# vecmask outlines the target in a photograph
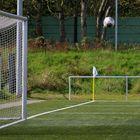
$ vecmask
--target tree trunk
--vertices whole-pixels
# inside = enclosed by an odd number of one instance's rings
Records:
[[[101,21],[99,13],[96,18],[96,37],[99,38],[100,38],[101,32]]]
[[[36,17],[36,35],[38,36],[42,36],[43,35],[42,26],[42,16],[39,12]]]
[[[42,24],[42,1],[37,1],[36,12],[37,10],[36,19],[35,17],[36,21],[36,35],[38,36],[42,36],[43,35]]]
[[[104,14],[103,11],[104,13],[104,8],[107,1],[108,0],[102,0],[102,2],[101,2],[99,10],[97,15],[96,22],[96,37],[100,39],[101,38],[101,34],[102,22],[102,15]]]
[[[99,10],[97,14],[96,23],[96,37],[100,40],[104,40],[106,35],[106,28],[103,27],[103,22],[104,18],[110,15],[111,14],[111,10],[114,4],[112,1],[113,0],[102,0],[101,4],[100,5]]]
[[[85,0],[81,0],[81,38],[85,37],[86,35],[87,37],[87,2],[89,1]]]
[[[79,4],[78,4],[77,0],[75,0],[74,3],[75,7],[74,5],[74,35],[73,33],[74,38],[73,39],[74,43],[78,42],[78,8]]]
[[[74,19],[74,43],[78,42],[77,35],[77,26],[78,18],[76,13],[75,12]]]
[[[104,40],[106,36],[106,29],[107,28],[103,27],[102,35],[101,36],[101,40]],[[108,6],[107,10],[106,11],[105,16],[106,18],[109,14],[111,9],[111,6]]]
[[[65,24],[64,20],[65,20],[64,16],[64,12],[62,8],[59,14],[60,28],[60,42],[64,42],[66,38],[65,31]]]

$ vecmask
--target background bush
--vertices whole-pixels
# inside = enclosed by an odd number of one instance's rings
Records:
[[[124,50],[116,52],[113,51],[109,49],[88,49],[86,50],[73,48],[66,51],[55,50],[39,51],[35,52],[29,51],[28,58],[28,88],[30,93],[35,92],[42,92],[47,91],[45,92],[49,93],[49,91],[56,93],[68,93],[68,77],[71,75],[92,75],[92,70],[93,66],[96,66],[98,71],[99,75],[111,75],[115,76],[120,75],[129,75],[127,76],[136,75],[140,75],[140,54],[138,50],[130,49],[132,50]],[[140,81],[130,81],[129,85],[131,89],[129,89],[131,92],[140,93]],[[109,90],[115,89],[116,83],[108,82],[105,87],[102,86],[104,89]],[[120,89],[120,93],[124,92],[125,85],[122,89],[122,83],[118,81],[117,85],[121,87],[119,87],[118,88],[119,91]],[[100,83],[98,83],[97,87],[100,88]],[[110,86],[110,89],[107,88]]]

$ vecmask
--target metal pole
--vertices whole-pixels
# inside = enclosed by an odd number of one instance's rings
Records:
[[[128,76],[126,76],[126,102],[128,99]]]
[[[17,0],[17,15],[21,16],[23,13],[23,0]]]
[[[6,12],[0,10],[0,14],[1,16],[5,16],[11,18],[18,20],[25,20],[23,21],[28,20],[27,17],[25,17],[13,14]]]
[[[17,35],[16,42],[17,40],[16,47],[16,58],[17,62],[16,67],[16,93],[17,95],[21,94],[22,91],[20,90],[22,90],[20,86],[22,84],[22,80],[20,74],[21,76],[22,67],[21,62],[22,50],[21,52],[22,48],[22,42],[21,44],[22,37],[21,32],[22,34],[22,25],[21,21],[18,21],[17,24]],[[23,7],[23,5],[22,0],[17,0],[17,15],[20,16],[22,15]]]
[[[27,101],[27,21],[22,22],[18,21],[20,22],[17,22],[17,71],[16,88],[16,92],[17,94],[21,94],[22,92],[22,120],[25,120],[27,117],[27,111],[26,107]],[[22,13],[23,9],[23,0],[17,0],[17,14],[18,16],[22,16],[23,12]],[[20,87],[22,84],[22,88]],[[21,75],[23,76],[20,76]]]
[[[123,78],[123,79],[127,77],[125,76],[96,76],[96,78]],[[93,78],[93,76],[70,76],[70,78]],[[126,76],[129,78],[136,78],[134,79],[139,78],[140,78],[140,76]]]
[[[71,77],[69,77],[69,100],[71,100]]]
[[[22,62],[22,118],[24,121],[27,117],[27,106],[26,108],[27,100],[27,29],[28,31],[27,26],[27,21],[25,21],[22,23],[23,31],[23,36],[22,47],[23,45],[22,50],[23,57]]]
[[[94,102],[95,98],[95,76],[93,76],[92,83],[92,99]]]
[[[118,47],[118,0],[115,0],[115,51],[117,51]]]

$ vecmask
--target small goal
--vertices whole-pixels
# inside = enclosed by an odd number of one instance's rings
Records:
[[[27,18],[20,16],[1,11],[0,12],[0,127],[4,126],[8,121],[8,123],[14,120],[21,120],[19,119],[25,120],[26,118],[26,104],[27,84]]]
[[[79,96],[84,96],[82,97],[98,101],[133,101],[140,100],[140,76],[95,76],[97,77],[89,76],[70,76],[69,79],[69,100],[73,100],[75,98]]]

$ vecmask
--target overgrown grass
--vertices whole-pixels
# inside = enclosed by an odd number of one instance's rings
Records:
[[[99,49],[95,50],[83,50],[85,51],[80,50],[58,51],[50,51],[42,52],[44,51],[36,52],[34,53],[29,51],[28,58],[28,88],[30,93],[34,93],[33,92],[37,93],[41,92],[46,93],[50,93],[50,91],[56,93],[63,93],[63,94],[68,92],[68,76],[73,75],[92,75],[92,70],[93,66],[96,66],[98,71],[99,75],[140,75],[140,52],[137,50],[125,50],[116,52],[111,50]],[[140,90],[139,81],[132,83],[129,84],[134,84],[130,90],[134,92],[140,93]]]

